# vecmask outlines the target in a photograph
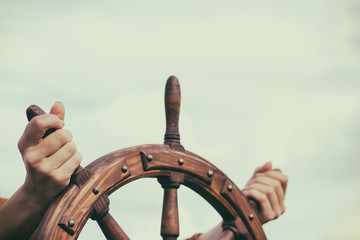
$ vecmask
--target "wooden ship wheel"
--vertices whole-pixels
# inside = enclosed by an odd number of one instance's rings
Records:
[[[223,219],[221,235],[216,239],[226,239],[266,240],[266,238],[257,214],[256,206],[250,203],[235,184],[221,171],[212,164],[199,156],[184,149],[180,142],[180,136],[178,130],[178,123],[180,107],[180,86],[176,77],[172,76],[167,81],[165,92],[166,129],[164,144],[151,144],[135,146],[112,152],[101,157],[84,168],[79,167],[73,174],[70,184],[62,194],[57,197],[48,209],[41,222],[34,238],[39,240],[56,239],[66,240],[77,239],[84,226],[89,218],[96,221],[107,239],[125,240],[129,238],[109,212],[109,195],[123,186],[136,180],[144,178],[156,178],[164,190],[161,226],[160,234],[164,240],[176,240],[179,235],[179,224],[177,194],[177,189],[183,185],[193,190],[211,204]],[[33,115],[40,114],[35,111]]]

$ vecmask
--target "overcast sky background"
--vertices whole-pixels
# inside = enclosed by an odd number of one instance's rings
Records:
[[[162,143],[165,130],[165,119],[163,97],[166,79],[173,74],[179,78],[182,91],[182,102],[180,118],[180,133],[184,147],[214,163],[242,188],[256,167],[270,160],[290,177],[286,199],[287,212],[277,220],[266,224],[264,228],[269,240],[349,240],[360,239],[360,173],[360,2],[355,0],[255,1],[91,1],[1,1],[0,14],[0,191],[2,197],[10,197],[24,181],[25,169],[17,149],[17,142],[26,124],[25,109],[31,104],[38,104],[48,111],[56,100],[61,100],[66,108],[66,126],[74,133],[74,140],[84,157],[83,166],[109,152],[126,147],[148,143]],[[162,188],[152,179],[132,183],[117,191],[111,198],[110,211],[132,239],[159,239],[162,195]],[[221,220],[215,211],[197,195],[182,186],[179,193],[181,238],[207,230]],[[88,222],[79,239],[105,239],[96,225]]]

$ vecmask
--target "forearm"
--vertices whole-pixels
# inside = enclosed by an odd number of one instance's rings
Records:
[[[72,141],[72,135],[69,130],[63,129],[65,110],[61,102],[56,102],[51,109],[49,114],[42,114],[31,119],[18,143],[18,147],[23,159],[27,172],[25,183],[0,209],[0,240],[5,240],[28,239],[36,229],[45,213],[55,196],[65,189],[70,182],[70,178],[75,169],[79,166],[82,158],[75,145]],[[48,129],[56,129],[56,131],[43,139],[44,134]]]
[[[0,209],[0,240],[13,239],[29,239],[32,233],[35,231],[48,207],[49,203],[44,202],[40,202],[31,195],[23,185]]]
[[[200,235],[198,239],[200,240],[215,239],[215,236],[218,236],[222,231],[222,229],[221,224],[218,224],[218,225],[214,227],[214,228],[209,231],[205,233]]]
[[[234,234],[231,230],[227,229],[223,230],[222,223],[219,224],[209,231],[203,234],[196,234],[192,237],[187,239],[188,240],[204,240],[223,239],[234,239]]]

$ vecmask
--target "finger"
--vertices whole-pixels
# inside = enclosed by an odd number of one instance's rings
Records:
[[[283,213],[285,211],[284,198],[285,195],[282,187],[280,181],[279,181],[276,179],[272,178],[262,175],[257,175],[257,177],[249,182],[248,186],[250,187],[255,183],[269,186],[269,187],[273,188],[277,196],[278,203],[277,204],[281,209],[281,213]]]
[[[283,189],[284,194],[285,194],[287,187],[288,182],[288,178],[287,175],[283,174],[282,172],[276,171],[268,171],[264,173],[265,176],[275,179],[279,181],[280,181],[281,184]]]
[[[65,129],[60,129],[53,133],[49,135],[49,136],[39,143],[37,147],[39,152],[40,152],[42,157],[49,157],[53,155],[55,153],[63,146],[67,143],[71,142],[73,138],[72,134],[69,130]]]
[[[57,101],[52,107],[50,111],[51,114],[55,114],[56,115],[62,120],[64,120],[65,116],[65,109],[63,103],[59,101]]]
[[[28,124],[25,129],[23,134],[19,141],[19,148],[22,148],[36,145],[37,144],[42,140],[42,137],[46,131],[47,130],[53,128],[59,129],[63,128],[64,124],[64,122],[55,115],[50,114],[46,114],[44,115],[40,115],[33,118],[32,119]]]
[[[68,185],[70,181],[71,176],[75,170],[76,169],[79,167],[82,160],[82,156],[80,152],[76,152],[70,159],[66,161],[57,169],[55,171],[56,174],[63,177],[66,182],[66,185]]]
[[[266,163],[262,166],[258,167],[255,171],[254,175],[257,173],[259,173],[271,170],[272,168],[272,162],[268,162]]]
[[[282,212],[277,195],[274,189],[271,187],[267,185],[255,183],[248,187],[250,188],[247,189],[255,189],[265,194],[269,201],[272,209],[272,212],[277,216],[279,216]]]
[[[271,205],[267,196],[262,192],[256,189],[245,189],[243,192],[246,197],[254,200],[259,204],[260,208],[260,214],[261,222],[264,223],[274,218],[274,213],[273,213]]]
[[[57,151],[52,155],[45,160],[47,160],[46,162],[49,166],[49,168],[54,169],[56,169],[62,166],[62,165],[76,154],[77,150],[76,144],[73,142],[69,142],[64,145]]]

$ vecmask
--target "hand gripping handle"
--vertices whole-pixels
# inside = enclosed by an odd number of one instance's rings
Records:
[[[46,114],[45,111],[38,106],[36,105],[31,105],[26,109],[26,113],[28,121],[30,122],[32,118],[33,118],[39,115]],[[83,169],[80,165],[74,172],[71,177],[71,179],[76,179],[76,178],[83,170]],[[44,139],[45,138],[52,133],[56,131],[56,129],[52,128],[53,129],[48,129],[45,133],[42,138]]]
[[[26,110],[26,112],[27,118],[29,122],[36,116],[46,114],[45,111],[38,106],[36,105],[30,105]],[[52,133],[56,131],[56,129],[54,128],[50,129],[48,129],[45,133],[42,138],[44,139],[46,137]]]

